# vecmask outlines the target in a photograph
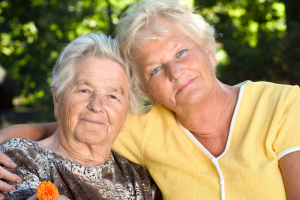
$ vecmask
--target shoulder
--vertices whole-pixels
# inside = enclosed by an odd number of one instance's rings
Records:
[[[245,89],[248,93],[249,90],[250,92],[253,91],[270,92],[276,92],[277,90],[277,93],[288,92],[292,90],[293,91],[300,92],[299,87],[300,86],[295,85],[295,86],[283,84],[279,84],[275,83],[261,81],[259,82],[255,82],[247,81],[245,84]]]
[[[132,162],[128,160],[124,157],[120,155],[120,154],[113,150],[112,151],[112,152],[115,162],[119,164],[117,165],[121,168],[125,168],[121,170],[124,171],[132,171],[138,175],[143,177],[144,178],[149,178],[150,176],[147,169],[142,165],[137,164]],[[127,170],[124,170],[125,169]]]
[[[294,122],[294,120],[290,120],[291,117],[299,115],[297,111],[300,109],[300,91],[298,86],[294,86],[281,84],[277,84],[268,82],[254,82],[248,81],[243,87],[240,91],[241,102],[238,105],[238,115],[237,119],[243,120],[242,127],[247,126],[251,123],[253,127],[254,120],[259,123],[256,125],[270,126],[273,121],[273,125],[278,124],[280,119],[282,122],[283,116],[284,116],[289,118],[289,122],[285,121],[285,125],[286,124]]]
[[[300,97],[300,91],[299,86],[295,86],[282,84],[279,84],[267,82],[253,82],[249,81],[244,85],[243,96],[243,101],[247,101],[248,100],[252,101],[256,99],[260,101],[268,101],[268,103],[273,103],[277,104],[279,101],[283,101],[287,100],[289,101]]]
[[[8,150],[6,151],[16,149],[23,150],[25,151],[34,147],[37,143],[34,141],[27,139],[16,138],[11,140],[10,140],[0,145],[0,148],[4,150]]]
[[[126,123],[124,131],[119,133],[118,137],[114,143],[113,148],[115,150],[123,156],[132,161],[136,163],[147,165],[144,162],[144,153],[149,151],[148,150],[144,151],[144,149],[150,148],[153,150],[151,146],[166,141],[165,137],[182,130],[177,123],[176,118],[174,112],[163,106],[158,106],[152,105],[151,109],[144,113],[130,116]]]
[[[0,146],[0,151],[1,151],[8,156],[17,164],[22,164],[20,163],[28,164],[28,160],[30,163],[35,162],[42,160],[45,161],[49,159],[49,155],[48,157],[49,152],[46,148],[42,146],[38,143],[34,141],[27,139],[23,139],[18,138],[7,141]]]

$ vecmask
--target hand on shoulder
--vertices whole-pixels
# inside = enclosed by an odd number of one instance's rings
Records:
[[[18,182],[18,183],[22,181],[20,177],[7,171],[4,167],[9,168],[15,168],[17,165],[8,157],[4,154],[5,153],[0,152],[0,179],[6,180],[12,182]],[[15,190],[15,187],[8,184],[3,181],[0,180],[0,192],[7,192]],[[4,199],[4,195],[0,193],[0,199]]]

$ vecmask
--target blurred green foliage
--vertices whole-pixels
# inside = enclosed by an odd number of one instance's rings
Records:
[[[78,0],[4,0],[0,2],[0,62],[3,66],[17,83],[17,87],[14,94],[16,98],[14,103],[25,107],[34,107],[43,110],[52,110],[52,97],[49,86],[50,80],[49,75],[59,54],[65,45],[77,37],[90,32],[102,32],[109,35],[115,35],[115,29],[120,15],[127,6],[131,4],[134,0],[124,0],[120,1],[116,0]]]
[[[17,82],[15,93],[15,104],[24,107],[32,107],[42,110],[52,110],[52,97],[49,86],[50,80],[49,75],[59,53],[67,43],[77,37],[90,32],[102,32],[109,35],[115,36],[115,30],[121,14],[134,0],[8,0],[0,0],[0,63]],[[286,0],[194,0],[196,11],[203,15],[215,27],[218,48],[216,55],[218,61],[217,76],[222,82],[232,85],[247,80],[264,80],[281,83],[299,84],[300,78],[300,41],[298,37],[300,30],[300,1]],[[184,0],[191,6],[193,2],[192,0]]]
[[[217,69],[217,76],[222,82],[233,85],[246,80],[259,81],[261,80],[289,84],[300,84],[300,41],[298,37],[300,30],[300,1],[286,0],[195,0],[195,5],[199,11],[216,29],[216,38],[220,48],[216,51],[216,56],[219,63]]]

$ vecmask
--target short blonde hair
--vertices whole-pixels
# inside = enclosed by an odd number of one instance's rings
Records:
[[[162,39],[172,32],[172,29],[159,22],[165,22],[181,27],[193,37],[201,45],[209,49],[213,49],[215,44],[214,32],[214,28],[207,23],[201,15],[193,13],[195,12],[189,9],[187,5],[175,0],[171,1],[155,0],[143,0],[131,6],[123,15],[117,27],[117,37],[120,43],[120,49],[128,63],[132,60],[131,54],[133,50],[138,49],[139,45],[148,40],[153,40]],[[132,77],[140,86],[143,91],[145,91],[136,71],[132,66],[135,63],[131,63]]]
[[[139,87],[131,81],[130,72],[129,68],[124,61],[120,51],[118,41],[110,38],[101,33],[90,33],[77,38],[68,44],[60,54],[53,69],[52,74],[52,79],[50,85],[56,88],[56,95],[59,96],[66,86],[69,81],[74,77],[74,70],[78,63],[79,63],[85,59],[92,56],[110,59],[120,64],[124,70],[130,82],[129,93],[129,105],[132,113],[138,113],[140,107],[142,102]]]

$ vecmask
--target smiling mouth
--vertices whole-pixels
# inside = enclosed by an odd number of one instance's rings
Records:
[[[103,125],[104,123],[100,121],[89,119],[84,118],[80,120],[90,123],[99,125]]]
[[[177,89],[177,93],[184,90],[185,89],[190,85],[193,83],[195,78],[192,79],[188,81],[182,85]]]

